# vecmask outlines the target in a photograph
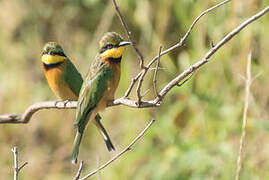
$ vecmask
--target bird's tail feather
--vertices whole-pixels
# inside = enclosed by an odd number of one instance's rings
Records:
[[[79,152],[79,148],[82,138],[83,133],[81,133],[78,131],[77,130],[76,136],[74,142],[72,156],[72,163],[75,164],[77,163],[77,160]]]
[[[107,147],[108,151],[110,151],[115,150],[115,149],[109,136],[106,130],[103,126],[100,121],[101,119],[100,115],[98,113],[95,118],[96,125],[98,129],[98,130],[101,134],[102,135]]]

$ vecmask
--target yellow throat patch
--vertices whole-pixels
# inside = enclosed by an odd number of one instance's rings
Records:
[[[48,64],[53,64],[57,63],[62,62],[64,61],[66,57],[57,55],[53,55],[43,54],[41,59],[43,63]]]
[[[120,46],[120,47],[109,49],[108,49],[104,52],[101,54],[101,58],[105,59],[108,58],[120,58],[122,55],[125,49],[125,48],[124,46]]]

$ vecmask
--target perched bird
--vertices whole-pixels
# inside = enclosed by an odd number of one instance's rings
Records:
[[[75,137],[73,150],[72,157],[72,163],[76,163],[79,151],[79,148],[84,131],[88,123],[92,121],[98,112],[102,110],[106,107],[108,101],[114,99],[114,94],[119,83],[120,77],[120,64],[122,59],[122,55],[127,45],[132,44],[129,42],[123,41],[122,37],[118,34],[114,32],[109,32],[104,35],[100,41],[99,46],[100,49],[93,62],[86,78],[83,83],[82,88],[79,95],[78,104],[76,112],[76,120],[74,125],[77,129],[76,137]]]
[[[48,83],[50,87],[55,94],[59,99],[64,101],[67,100],[78,100],[79,93],[83,82],[83,80],[80,74],[70,60],[66,56],[61,46],[54,42],[48,42],[43,49],[41,61],[42,61],[42,65]],[[103,137],[107,147],[109,151],[113,150],[115,149],[105,129],[100,121],[101,117],[97,113],[94,123],[99,131]]]

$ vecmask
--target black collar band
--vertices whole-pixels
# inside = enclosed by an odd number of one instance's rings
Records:
[[[42,55],[46,54],[49,55],[57,55],[65,57],[67,56],[63,53],[65,52],[56,52],[58,53],[51,51],[49,52],[43,52]]]
[[[63,62],[59,62],[50,64],[43,63],[44,66],[46,70],[47,70],[57,67],[63,63],[65,61],[61,61]]]
[[[112,63],[120,63],[122,58],[122,56],[118,57],[120,58],[113,58],[111,57],[107,58],[108,61]]]

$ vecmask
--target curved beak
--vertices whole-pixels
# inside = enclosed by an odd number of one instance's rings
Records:
[[[123,41],[121,42],[120,42],[118,46],[120,47],[121,46],[125,46],[133,44],[132,43],[127,41]]]

